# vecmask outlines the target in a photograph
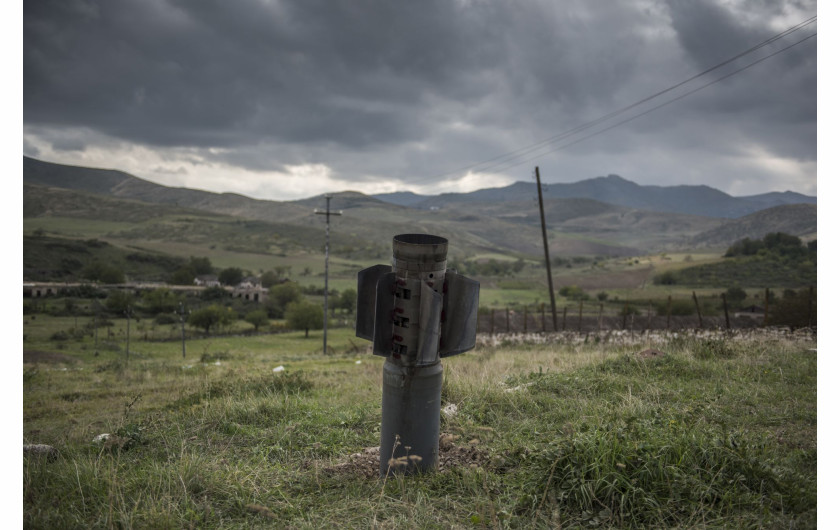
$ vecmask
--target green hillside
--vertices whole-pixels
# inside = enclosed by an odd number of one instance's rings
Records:
[[[24,235],[23,241],[24,245],[23,264],[24,281],[76,281],[85,279],[97,267],[111,267],[124,273],[124,280],[168,281],[172,272],[186,263],[186,259],[166,254],[150,252],[144,250],[118,247],[98,239],[79,240],[47,236],[40,235]]]

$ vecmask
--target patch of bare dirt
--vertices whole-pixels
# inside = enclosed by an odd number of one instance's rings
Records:
[[[71,356],[57,352],[50,352],[34,350],[23,350],[23,363],[51,363],[55,364],[60,363],[76,363],[80,360]]]
[[[485,466],[490,460],[488,452],[477,447],[476,440],[471,441],[468,446],[461,446],[454,443],[459,437],[445,433],[440,435],[438,472],[459,467],[473,468]],[[323,469],[324,472],[339,475],[344,474],[361,475],[367,478],[379,478],[380,464],[380,452],[379,447],[368,447],[361,452],[350,455],[347,461]]]
[[[645,283],[652,272],[651,268],[635,269],[618,271],[600,272],[597,274],[579,274],[569,275],[563,278],[564,282],[573,285],[577,285],[583,289],[611,289],[636,288],[640,287]]]
[[[637,356],[643,359],[647,359],[656,358],[662,357],[666,355],[665,352],[652,348],[648,348],[637,353]]]

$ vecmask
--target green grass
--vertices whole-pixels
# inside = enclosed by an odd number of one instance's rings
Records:
[[[399,477],[383,482],[339,467],[365,447],[378,446],[382,360],[357,349],[369,344],[353,337],[351,329],[329,330],[335,354],[322,356],[320,333],[201,339],[189,342],[186,363],[180,356],[180,343],[137,343],[137,354],[126,363],[121,352],[92,353],[88,339],[66,341],[62,353],[77,361],[23,365],[24,443],[50,443],[62,453],[55,461],[26,456],[23,465],[24,526],[33,528],[106,527],[178,528],[319,527],[535,528],[593,526],[638,528],[661,527],[813,527],[816,523],[816,354],[813,340],[771,335],[744,340],[676,335],[656,346],[666,354],[652,357],[638,354],[647,344],[609,344],[598,341],[483,347],[445,361],[444,403],[458,405],[456,416],[442,416],[441,430],[459,437],[455,443],[484,455],[479,466],[462,465],[429,476]],[[51,347],[47,333],[72,326],[72,319],[41,315],[24,325],[24,349]],[[91,442],[100,432],[115,435],[103,445]]]
[[[136,223],[128,222],[83,219],[64,217],[35,217],[33,218],[24,218],[23,223],[24,234],[30,235],[35,231],[39,229],[51,235],[58,235],[62,237],[69,237],[86,238],[101,237],[109,233],[136,227]]]

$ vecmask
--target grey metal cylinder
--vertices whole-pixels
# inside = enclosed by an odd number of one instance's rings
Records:
[[[394,345],[391,356],[387,357],[383,369],[383,387],[380,456],[380,475],[437,470],[440,421],[440,404],[442,385],[442,368],[438,352],[440,328],[424,327],[423,315],[432,316],[436,322],[440,322],[440,306],[428,305],[432,299],[421,297],[419,290],[431,288],[435,297],[442,291],[446,275],[446,260],[448,241],[442,237],[426,234],[402,234],[394,237],[392,267],[396,277],[393,326]]]
[[[443,371],[440,361],[433,365],[417,366],[407,366],[394,362],[389,358],[384,362],[383,373],[382,413],[380,451],[380,476],[384,477],[396,473],[411,473],[437,470],[440,426],[440,407]]]
[[[421,291],[426,288],[430,288],[436,293],[441,293],[445,281],[448,241],[442,237],[426,234],[401,234],[393,238],[393,249],[392,268],[396,278],[396,285],[393,308],[394,314],[392,330],[394,341],[391,358],[403,365],[434,364],[440,360],[437,352],[440,336],[440,330],[428,329],[423,319],[424,315],[438,321],[440,316],[429,315],[434,311],[432,304],[434,299],[421,297]],[[423,345],[425,351],[420,351]]]

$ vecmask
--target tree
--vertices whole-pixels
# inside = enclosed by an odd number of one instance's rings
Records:
[[[230,293],[223,288],[219,286],[214,286],[212,287],[207,287],[201,291],[200,296],[201,300],[206,301],[219,301],[231,297]]]
[[[115,314],[123,314],[133,308],[135,302],[133,294],[127,291],[115,290],[109,294],[105,303],[107,310]]]
[[[597,294],[597,299],[602,302],[606,301],[609,297],[608,293],[604,292],[606,291],[602,291]]]
[[[235,267],[230,267],[222,270],[219,274],[219,282],[224,285],[235,286],[239,284],[242,280],[244,276],[242,269]]]
[[[739,306],[747,297],[747,293],[741,288],[736,286],[728,288],[725,294],[727,301],[733,304],[733,306]]]
[[[194,276],[204,275],[214,273],[213,268],[210,260],[206,257],[198,257],[190,256],[188,266],[192,271]]]
[[[249,312],[245,317],[246,321],[254,326],[256,333],[259,329],[262,326],[268,325],[270,321],[268,315],[266,311],[262,309],[257,309]]]
[[[177,304],[177,298],[171,290],[166,288],[159,288],[151,291],[146,291],[143,295],[143,300],[149,313],[155,314],[162,313],[168,313],[174,311]]]
[[[189,260],[183,265],[173,272],[169,279],[170,283],[178,285],[192,285],[197,276],[212,274],[214,269],[208,257],[200,257],[190,256]]]
[[[93,281],[97,281],[107,284],[116,284],[125,283],[125,276],[123,270],[116,266],[107,264],[98,260],[87,265],[82,271],[83,278]]]
[[[299,285],[295,282],[285,282],[285,283],[274,285],[269,290],[268,309],[271,314],[278,318],[283,316],[287,307],[291,303],[296,302],[302,299],[302,293]]]
[[[583,289],[576,285],[562,287],[559,291],[560,295],[573,300],[588,300],[589,296],[583,291]]]
[[[654,277],[653,282],[656,285],[674,285],[678,283],[678,278],[676,274],[672,271],[667,271]]]
[[[323,324],[324,315],[323,310],[319,305],[303,300],[301,301],[293,302],[288,305],[286,309],[286,318],[288,326],[294,329],[303,329],[305,333],[307,339],[309,330],[315,328]]]
[[[188,266],[183,266],[173,272],[169,279],[169,283],[175,285],[192,285],[196,277],[194,270]]]
[[[283,280],[276,270],[270,270],[263,273],[260,277],[260,281],[262,286],[266,288],[270,288],[275,285],[280,284]]]
[[[782,299],[777,301],[771,305],[768,317],[768,323],[772,325],[787,325],[792,329],[816,325],[817,319],[817,293],[816,289],[811,290],[807,289],[798,291],[786,292]]]
[[[343,291],[340,296],[338,307],[345,310],[349,312],[354,312],[356,305],[357,293],[355,289],[350,288]]]
[[[197,328],[204,329],[205,334],[209,334],[210,329],[217,329],[222,326],[228,325],[234,321],[235,316],[231,309],[215,304],[192,312],[187,321],[190,326]]]

